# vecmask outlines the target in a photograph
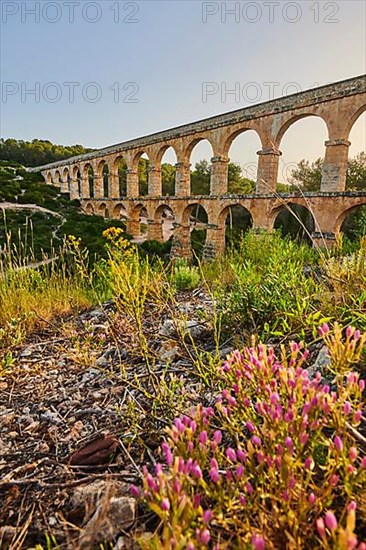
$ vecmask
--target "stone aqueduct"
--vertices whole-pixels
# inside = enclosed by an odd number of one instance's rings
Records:
[[[140,231],[140,212],[144,207],[147,213],[148,238],[162,241],[163,211],[169,207],[174,215],[173,253],[178,257],[189,257],[191,252],[190,239],[190,214],[198,204],[205,209],[207,215],[205,252],[207,257],[220,253],[225,245],[225,221],[231,206],[241,205],[249,211],[254,229],[272,229],[276,216],[285,203],[304,205],[312,212],[315,222],[314,238],[329,244],[334,238],[346,216],[359,205],[366,204],[366,192],[351,193],[345,191],[346,170],[350,143],[348,139],[353,124],[366,109],[366,75],[277,99],[157,133],[34,169],[41,172],[47,183],[61,186],[61,192],[69,192],[72,199],[79,199],[86,212],[120,218],[122,211],[127,219],[127,232],[137,238]],[[318,193],[278,195],[276,189],[281,140],[288,128],[297,120],[312,115],[322,118],[327,126],[328,138],[326,142],[321,187]],[[256,130],[263,148],[259,151],[256,191],[253,195],[229,195],[227,191],[229,154],[230,145],[238,135],[248,130]],[[200,140],[208,140],[214,153],[211,161],[210,196],[192,196],[190,186],[190,154]],[[162,196],[161,164],[163,155],[172,146],[177,158],[174,196]],[[138,162],[144,153],[149,158],[148,193],[145,197],[139,196]],[[127,165],[127,194],[121,198],[118,166],[122,157]],[[108,166],[108,192],[106,192],[103,177],[105,166]],[[90,197],[90,179],[91,167],[93,175],[93,198]]]

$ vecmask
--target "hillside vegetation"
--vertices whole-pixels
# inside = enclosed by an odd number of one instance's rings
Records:
[[[79,201],[70,201],[68,194],[61,194],[57,188],[46,184],[40,174],[27,172],[22,166],[17,165],[9,166],[9,162],[5,161],[0,166],[0,242],[2,246],[10,240],[13,247],[17,246],[17,251],[24,261],[28,259],[38,260],[55,255],[67,236],[72,235],[81,239],[82,245],[88,249],[91,257],[98,256],[103,252],[105,241],[102,236],[104,230],[112,226],[125,228],[124,224],[116,220],[106,220],[99,216],[88,216],[81,211]],[[25,205],[33,205],[48,211],[35,210],[30,207],[19,209]],[[20,205],[18,209],[10,207],[12,205]],[[5,210],[4,203],[9,203]]]
[[[92,151],[92,149],[87,149],[80,145],[67,146],[57,145],[47,140],[43,140],[35,139],[31,141],[16,140],[11,138],[7,139],[0,138],[0,160],[2,161],[18,163],[27,167],[32,167],[39,166]]]

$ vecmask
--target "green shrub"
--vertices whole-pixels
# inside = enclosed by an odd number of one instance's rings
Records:
[[[257,235],[249,233],[244,238],[238,252],[233,251],[231,266],[234,275],[234,281],[230,288],[220,292],[219,300],[224,316],[224,323],[229,333],[236,327],[260,333],[262,337],[275,336],[281,337],[286,334],[295,334],[307,324],[307,318],[317,311],[318,297],[320,290],[320,284],[315,277],[308,275],[305,270],[305,266],[314,263],[315,257],[313,251],[304,245],[300,246],[288,239],[283,239],[278,233]]]
[[[179,290],[192,290],[198,287],[200,280],[200,275],[198,269],[195,267],[188,266],[185,264],[177,265],[174,267],[173,282],[174,286]]]

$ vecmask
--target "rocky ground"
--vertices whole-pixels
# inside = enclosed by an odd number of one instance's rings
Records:
[[[154,527],[151,516],[139,509],[129,490],[131,484],[140,484],[141,465],[159,460],[159,447],[165,428],[175,416],[197,402],[209,405],[215,401],[217,390],[199,368],[199,357],[214,357],[217,362],[233,349],[234,342],[229,340],[220,349],[216,349],[212,329],[213,307],[210,297],[201,291],[180,294],[173,310],[148,308],[144,318],[144,332],[147,336],[149,356],[137,336],[134,324],[110,303],[72,318],[54,321],[13,351],[0,375],[0,548],[34,548],[37,542],[46,546],[45,535],[51,532],[59,544],[58,548],[96,548],[101,541],[113,541],[111,549],[134,548],[133,537]],[[318,358],[312,370],[326,369],[328,358],[324,349],[316,347],[312,355]]]
[[[139,343],[134,325],[109,303],[72,318],[54,321],[13,351],[0,377],[0,548],[32,548],[37,542],[44,543],[45,533],[52,533],[60,543],[60,548],[93,548],[98,542],[108,539],[117,541],[115,548],[130,547],[131,535],[123,534],[136,524],[140,531],[148,528],[144,519],[135,522],[138,513],[135,501],[129,493],[130,483],[139,483],[141,464],[155,461],[164,428],[181,411],[198,400],[210,401],[214,397],[195,370],[194,362],[200,352],[213,353],[215,349],[210,322],[212,304],[204,292],[181,294],[176,305],[176,312],[147,310],[144,322],[144,333],[148,336],[149,361]],[[220,352],[223,356],[230,350],[228,346]]]

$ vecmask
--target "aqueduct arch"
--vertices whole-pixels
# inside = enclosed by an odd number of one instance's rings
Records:
[[[346,210],[345,210],[339,215],[334,224],[334,232],[337,233],[341,231],[341,228],[343,223],[349,215],[353,214],[356,211],[361,207],[366,207],[366,196],[364,202],[360,202],[360,204],[356,205],[353,206]]]
[[[314,215],[316,225],[313,237],[317,240],[322,232],[331,243],[347,212],[355,206],[365,203],[366,192],[345,192],[346,171],[348,156],[350,131],[358,118],[366,109],[366,75],[357,77],[269,101],[174,128],[29,170],[40,171],[49,183],[51,173],[53,183],[65,190],[65,173],[71,180],[71,195],[80,193],[80,200],[86,210],[98,212],[101,205],[106,205],[110,215],[116,215],[116,209],[124,195],[121,191],[120,164],[122,157],[126,162],[123,172],[127,190],[122,204],[126,207],[129,231],[132,235],[140,233],[140,212],[144,207],[147,211],[147,222],[151,236],[157,228],[155,214],[163,203],[175,214],[174,243],[173,249],[176,253],[186,257],[190,255],[189,242],[189,218],[187,214],[197,202],[208,213],[206,247],[213,253],[222,249],[222,211],[232,204],[240,205],[250,211],[255,229],[269,229],[273,227],[275,209],[285,201],[311,208]],[[321,190],[315,193],[283,195],[279,198],[276,193],[281,140],[287,130],[297,120],[314,115],[324,120],[328,130],[328,138],[325,143],[325,161],[323,167]],[[230,145],[237,136],[249,130],[254,130],[259,136],[262,148],[259,152],[256,192],[251,195],[227,195],[229,153]],[[207,139],[212,149],[210,176],[210,191],[206,196],[192,197],[190,187],[190,157],[195,144]],[[177,158],[175,174],[175,196],[162,197],[161,163],[164,154],[172,146]],[[138,162],[144,152],[149,157],[148,184],[148,194],[144,197],[139,197]],[[108,165],[108,197],[103,189],[103,176],[99,168]],[[76,167],[80,172],[81,185],[76,189],[74,183]]]

